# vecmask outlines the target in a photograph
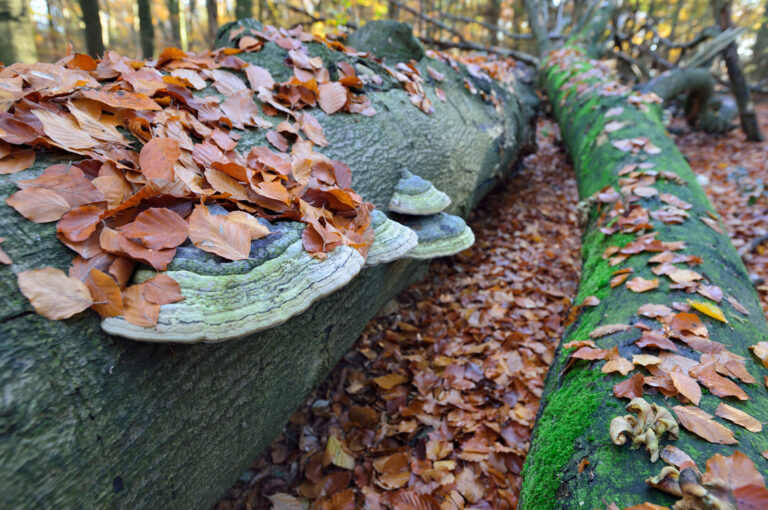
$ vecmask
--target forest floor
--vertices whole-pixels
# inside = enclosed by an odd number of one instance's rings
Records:
[[[573,172],[560,145],[557,125],[546,119],[539,122],[537,152],[526,158],[522,170],[486,199],[469,220],[477,239],[475,246],[456,257],[434,261],[424,279],[397,298],[380,317],[370,322],[357,342],[316,391],[300,407],[280,435],[216,506],[216,510],[255,509],[295,510],[306,508],[329,510],[378,509],[503,509],[516,507],[522,468],[545,376],[579,280],[580,238],[576,206],[578,199]],[[675,140],[695,171],[710,180],[704,187],[724,221],[737,249],[768,232],[768,143],[747,143],[738,129],[719,137],[689,131],[681,121],[674,120]],[[768,312],[768,282],[759,282],[759,275],[768,278],[768,240],[744,255],[747,268],[755,277],[763,308]],[[757,106],[763,132],[768,134],[768,102]]]

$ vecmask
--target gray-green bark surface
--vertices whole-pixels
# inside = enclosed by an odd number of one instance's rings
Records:
[[[657,170],[668,170],[681,177],[681,183],[660,179],[653,185],[659,192],[672,194],[693,205],[688,219],[681,225],[668,225],[651,220],[659,240],[687,242],[681,253],[699,255],[704,261],[694,269],[726,294],[735,297],[750,313],[745,317],[724,300],[719,304],[729,321],[728,325],[701,315],[712,340],[722,343],[731,351],[746,358],[746,369],[759,381],[755,384],[738,383],[750,400],[719,399],[704,389],[699,407],[712,415],[721,400],[746,412],[762,422],[768,421],[768,397],[762,382],[765,370],[747,348],[767,337],[768,325],[742,262],[726,234],[720,234],[698,219],[715,212],[687,163],[665,131],[657,104],[644,111],[628,102],[626,94],[599,93],[600,86],[611,85],[614,78],[583,52],[583,46],[577,38],[566,49],[572,58],[552,57],[543,65],[543,81],[576,172],[580,196],[585,200],[606,185],[620,188],[618,172],[628,164],[652,162]],[[627,414],[624,408],[628,401],[615,398],[612,387],[627,378],[616,373],[607,375],[600,372],[603,361],[578,361],[565,371],[569,355],[575,350],[559,348],[547,378],[538,419],[524,471],[520,510],[603,508],[614,502],[621,508],[646,501],[671,506],[673,498],[644,484],[644,480],[659,473],[663,463],[652,464],[646,451],[613,445],[608,432],[611,418]],[[602,324],[637,324],[639,306],[650,303],[670,305],[674,301],[705,300],[699,296],[668,288],[670,280],[662,276],[659,288],[645,293],[634,293],[622,285],[611,289],[609,283],[615,270],[628,267],[635,269],[630,277],[656,278],[647,262],[651,254],[639,254],[612,268],[602,255],[608,246],[625,246],[635,235],[600,233],[598,221],[598,203],[593,204],[583,238],[583,269],[576,305],[589,296],[600,298],[599,306],[584,309],[575,322],[567,328],[562,342],[590,339],[589,333]],[[716,453],[731,455],[735,448],[749,456],[763,475],[768,475],[768,468],[760,453],[768,448],[768,435],[753,433],[717,418],[736,434],[737,447],[711,444],[682,429],[679,441],[662,440],[660,445],[673,444],[688,453],[703,470],[706,460]],[[642,351],[633,342],[641,336],[636,328],[597,339],[598,348],[618,348],[621,355],[628,359]],[[661,151],[657,154],[623,152],[612,145],[612,141],[646,136]],[[647,394],[645,398],[664,407],[680,405],[676,399]],[[655,196],[638,202],[652,211],[663,205]],[[679,343],[680,354],[697,360],[701,354]],[[606,134],[605,125],[613,121],[623,123],[622,128]],[[619,107],[624,109],[618,114],[606,119],[606,111]],[[603,30],[591,26],[590,42]],[[578,468],[583,459],[590,463]]]
[[[3,199],[16,190],[15,181],[36,176],[52,162],[68,158],[40,155],[33,168],[0,180],[0,232],[13,265],[0,267],[0,295],[4,303],[0,317],[0,379],[3,391],[0,426],[0,492],[8,508],[209,508],[281,429],[290,414],[352,344],[367,321],[386,302],[423,274],[428,263],[408,259],[364,269],[348,286],[314,304],[309,310],[272,330],[224,343],[186,346],[140,343],[103,334],[98,316],[90,311],[64,321],[50,321],[36,314],[17,288],[16,273],[49,265],[66,269],[74,255],[55,238],[55,225],[30,223],[6,205]],[[426,63],[449,76],[441,85],[449,99],[445,104],[436,99],[432,82],[424,85],[436,111],[428,116],[412,106],[406,94],[374,61],[349,57],[312,43],[308,52],[322,55],[326,65],[342,59],[364,65],[385,78],[381,88],[366,91],[378,113],[372,117],[340,113],[328,116],[314,109],[330,144],[321,151],[352,166],[354,189],[384,211],[404,166],[427,179],[453,199],[449,212],[463,215],[512,168],[514,161],[532,145],[531,110],[504,88],[454,73],[448,66],[426,59],[417,63],[426,77]],[[239,55],[270,69],[275,79],[285,80],[291,71],[282,64],[287,52],[268,42],[260,53]],[[481,88],[494,87],[502,105],[498,109],[464,89],[465,77]],[[239,149],[266,144],[263,131],[244,132]],[[520,86],[521,96],[530,97],[530,90]]]

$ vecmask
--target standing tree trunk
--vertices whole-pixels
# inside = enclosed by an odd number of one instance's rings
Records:
[[[757,35],[753,50],[753,67],[755,68],[754,75],[755,80],[759,82],[768,79],[768,0],[765,1],[762,19],[762,23]]]
[[[501,0],[490,0],[486,16],[487,23],[494,26],[500,26],[501,10]],[[499,43],[499,34],[497,30],[490,29],[490,46],[497,46]]]
[[[218,4],[216,0],[206,0],[206,8],[208,20],[208,34],[209,38],[208,42],[210,47],[215,39],[218,28],[218,11],[217,6]]]
[[[243,19],[252,17],[253,5],[251,0],[236,0],[235,9],[235,13],[236,19]]]
[[[87,51],[91,56],[96,57],[104,54],[103,34],[99,10],[99,4],[98,0],[79,0],[80,5],[82,12],[82,16],[85,28],[84,32]]]
[[[582,274],[577,297],[573,320],[566,330],[562,342],[593,341],[598,348],[577,359],[571,357],[578,347],[559,347],[547,377],[534,433],[524,470],[519,510],[586,509],[605,508],[614,502],[620,508],[647,502],[671,508],[674,498],[645,484],[645,479],[657,475],[664,463],[652,463],[648,452],[614,444],[609,433],[612,418],[626,415],[625,401],[615,396],[614,386],[630,378],[644,399],[674,413],[679,421],[682,415],[677,408],[684,400],[674,388],[666,399],[651,386],[666,379],[672,383],[671,369],[691,383],[712,381],[687,368],[705,361],[703,351],[724,353],[723,348],[744,359],[744,369],[757,379],[747,385],[713,373],[712,379],[726,379],[749,399],[726,402],[762,422],[768,421],[768,397],[761,382],[765,373],[748,348],[767,337],[768,325],[744,265],[685,159],[667,135],[661,119],[661,108],[628,89],[622,89],[607,63],[599,60],[598,42],[612,11],[606,8],[562,49],[551,52],[541,66],[541,78],[574,166],[584,211],[589,213],[583,235]],[[712,426],[729,428],[740,444],[733,446],[709,443],[680,426],[680,439],[671,441],[668,435],[658,436],[659,450],[669,444],[686,452],[704,472],[705,462],[714,454],[732,455],[736,449],[749,457],[763,475],[768,474],[761,452],[768,446],[765,434],[753,433],[717,418]],[[650,250],[669,250],[666,255],[699,264],[691,275],[710,286],[712,301],[698,293],[687,293],[669,274],[691,267],[683,262],[667,271],[651,272]],[[702,324],[695,338],[685,334],[688,343],[672,342],[667,336],[682,339],[673,322],[665,326],[638,308],[648,303],[671,320],[690,301],[719,309],[727,323],[693,309],[678,318]],[[669,353],[635,343],[643,336],[643,326],[654,330],[653,336],[692,365],[665,365],[658,378],[650,377],[643,367],[629,362],[638,354],[666,357]],[[626,377],[611,370],[599,356],[615,351],[629,365]],[[722,400],[704,391],[697,408],[712,415]],[[671,200],[686,209],[678,224],[663,216]],[[618,279],[623,275],[633,279],[630,287]],[[724,294],[718,306],[715,288]]]
[[[758,124],[753,102],[751,101],[749,88],[746,77],[740,65],[736,43],[732,42],[726,48],[723,55],[727,68],[732,91],[736,99],[741,121],[741,128],[749,141],[759,141],[763,139]],[[716,21],[723,31],[731,27],[731,0],[712,0],[712,5]]]
[[[30,63],[38,60],[34,41],[33,28],[30,17],[29,4],[23,0],[0,0],[0,62],[7,65],[17,62],[25,62]]]
[[[169,19],[171,40],[173,45],[178,48],[182,47],[181,27],[179,9],[179,0],[167,0],[167,5],[169,12]]]
[[[154,55],[154,28],[151,11],[151,5],[150,0],[137,0],[138,6],[140,37],[141,48],[143,57],[150,60]]]

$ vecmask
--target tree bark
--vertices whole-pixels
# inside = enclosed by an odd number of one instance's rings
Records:
[[[753,75],[756,81],[761,82],[768,79],[768,0],[765,0],[761,26],[758,32],[753,49],[752,65],[754,70]]]
[[[208,19],[208,23],[209,47],[215,39],[218,28],[218,14],[217,7],[218,3],[217,0],[206,0],[206,8]],[[260,11],[261,13],[261,6]]]
[[[151,10],[151,4],[150,0],[137,0],[139,17],[140,39],[142,54],[145,59],[151,59],[154,55],[154,27]]]
[[[170,32],[172,45],[180,49],[182,45],[179,5],[179,0],[167,0],[167,5],[169,12],[169,16]]]
[[[0,0],[0,62],[7,65],[19,62],[31,63],[37,59],[37,54],[34,39],[34,33],[29,10],[29,2],[22,0]]]
[[[102,27],[99,12],[99,5],[98,0],[79,0],[84,24],[84,32],[86,47],[89,54],[94,57],[100,56],[104,53],[103,36]]]
[[[486,18],[487,23],[494,26],[500,25],[501,15],[501,0],[490,0]],[[490,29],[490,46],[497,46],[499,42],[499,32],[496,30]]]
[[[671,171],[677,178],[659,179],[653,184],[660,192],[672,194],[691,204],[690,217],[678,226],[650,220],[659,241],[685,241],[684,249],[675,253],[698,255],[703,261],[693,269],[748,309],[746,317],[724,299],[719,305],[729,322],[725,324],[700,314],[712,340],[727,345],[727,349],[745,358],[747,370],[758,380],[757,384],[738,384],[748,395],[749,401],[726,402],[765,422],[768,418],[768,400],[762,382],[765,371],[747,348],[766,337],[768,326],[742,261],[727,236],[706,225],[700,218],[718,218],[685,159],[665,132],[658,105],[637,106],[628,92],[616,96],[618,84],[594,51],[586,51],[604,30],[606,13],[601,13],[583,33],[578,34],[561,50],[554,51],[542,65],[542,80],[575,168],[580,196],[589,215],[583,234],[583,265],[576,305],[593,295],[599,299],[598,306],[584,307],[564,334],[563,343],[588,339],[598,325],[644,323],[660,329],[656,320],[640,319],[637,308],[646,303],[671,305],[688,299],[703,300],[701,296],[669,288],[670,279],[659,275],[660,287],[643,293],[632,292],[624,285],[610,286],[615,271],[626,268],[633,270],[630,277],[656,278],[647,262],[651,254],[637,254],[612,267],[604,254],[610,246],[623,247],[636,239],[636,234],[602,232],[600,228],[610,225],[605,215],[616,203],[602,203],[594,195],[608,185],[615,191],[627,186],[626,166],[652,162],[653,169]],[[520,510],[540,510],[569,508],[601,509],[614,502],[620,509],[646,501],[671,508],[673,498],[645,485],[644,480],[659,473],[663,463],[651,463],[647,452],[613,445],[608,432],[612,418],[629,414],[623,409],[627,401],[614,397],[613,387],[627,377],[600,372],[605,362],[568,360],[574,349],[559,347],[548,375],[529,453],[524,468]],[[733,431],[740,443],[736,447],[711,444],[681,428],[680,440],[661,439],[660,448],[670,443],[688,453],[703,471],[706,460],[717,452],[729,455],[736,449],[747,455],[765,476],[768,470],[761,454],[767,447],[765,434],[756,434],[716,419]],[[600,349],[618,348],[620,356],[631,360],[636,353],[655,354],[655,350],[641,349],[634,343],[640,336],[640,329],[633,328],[594,339]],[[612,143],[641,137],[647,139],[660,150],[625,152]],[[641,199],[638,194],[629,199],[626,188],[619,193],[621,203],[642,205],[652,211],[662,205],[657,196]],[[721,400],[706,391],[698,407],[712,415]],[[647,389],[644,398],[666,408],[680,404],[677,400],[649,394]],[[700,355],[681,343],[676,345],[680,354],[696,360]],[[619,127],[606,130],[607,123],[619,123]],[[639,365],[634,373],[645,373]]]
[[[74,159],[40,153],[34,167],[16,175],[0,175],[0,230],[5,238],[2,247],[15,263],[0,266],[0,381],[3,391],[0,437],[0,483],[6,508],[29,508],[52,505],[62,508],[210,508],[280,431],[288,417],[354,342],[367,321],[388,301],[424,273],[428,263],[407,259],[365,269],[343,289],[315,303],[310,309],[274,329],[223,343],[173,346],[135,342],[103,334],[98,316],[90,311],[64,321],[50,321],[34,313],[18,290],[15,273],[48,265],[66,268],[74,256],[56,239],[55,224],[32,224],[7,206],[4,199],[16,190],[16,181],[37,176],[48,165]],[[450,213],[464,215],[512,169],[514,163],[533,144],[531,89],[516,82],[514,90],[455,71],[445,63],[425,58],[416,63],[425,77],[427,64],[448,77],[440,85],[449,99],[445,104],[436,99],[433,86],[424,83],[436,111],[428,116],[414,107],[400,85],[375,61],[334,52],[329,59],[365,66],[385,79],[379,89],[367,93],[377,114],[371,117],[343,113],[327,116],[319,109],[311,111],[322,125],[329,144],[321,152],[352,167],[352,187],[365,199],[385,211],[403,168],[412,169],[451,197]],[[239,58],[267,68],[278,82],[289,79],[292,70],[283,63],[289,52],[275,47],[268,51],[238,54]],[[264,130],[241,131],[239,152],[254,146],[268,146]],[[466,79],[498,98],[498,107],[469,92],[464,85]],[[307,42],[310,54],[328,55],[332,50]],[[229,32],[241,25],[232,23],[218,41],[229,45]]]
[[[741,67],[736,42],[731,42],[722,54],[727,67],[731,88],[737,103],[741,121],[741,127],[748,141],[763,141],[756,115],[754,105],[750,97],[749,85]],[[731,19],[731,0],[712,0],[712,6],[716,20],[722,30],[726,30],[732,26]]]

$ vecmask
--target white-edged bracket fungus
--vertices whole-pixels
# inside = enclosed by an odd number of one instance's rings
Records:
[[[406,218],[403,222],[406,226],[415,231],[418,236],[418,245],[407,253],[406,257],[418,259],[429,259],[444,256],[454,255],[472,246],[475,239],[473,232],[461,217],[442,213],[430,216]]]
[[[418,236],[413,230],[389,218],[381,211],[374,209],[371,214],[375,237],[374,241],[369,249],[367,259],[365,265],[370,266],[390,262],[403,257],[418,244]]]
[[[328,253],[325,259],[314,257],[304,250],[301,239],[303,223],[281,222],[269,226],[273,234],[253,241],[249,259],[229,262],[191,246],[180,247],[174,260],[166,273],[179,283],[184,300],[161,306],[157,325],[149,328],[131,324],[122,317],[105,318],[101,326],[107,333],[141,341],[187,343],[214,342],[237,338],[277,326],[307,309],[312,303],[346,285],[363,267],[365,260],[354,248],[341,246]],[[134,276],[136,282],[144,281],[155,274],[149,270],[138,270]]]
[[[451,200],[448,195],[434,187],[431,182],[411,173],[407,170],[403,170],[403,175],[396,185],[394,193],[389,202],[389,210],[398,213],[412,215],[432,215],[440,212],[450,205]]]

